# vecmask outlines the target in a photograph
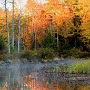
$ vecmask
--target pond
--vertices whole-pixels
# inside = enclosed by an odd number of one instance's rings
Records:
[[[84,74],[76,73],[78,74],[72,73],[70,74],[66,72],[63,72],[63,70],[59,72],[57,72],[53,71],[55,66],[62,66],[62,64],[65,65],[73,65],[71,64],[78,62],[74,60],[66,60],[68,61],[58,60],[60,61],[49,62],[39,63],[41,62],[33,63],[35,62],[29,63],[31,62],[23,63],[14,63],[8,64],[10,63],[4,64],[2,65],[1,63],[0,68],[0,90],[90,90],[90,76],[89,74],[85,74],[84,72]]]

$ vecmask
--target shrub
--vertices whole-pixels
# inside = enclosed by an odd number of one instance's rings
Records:
[[[22,59],[25,58],[30,61],[31,61],[31,52],[28,50],[24,51],[23,50],[20,54],[20,58]]]
[[[0,61],[4,61],[5,62],[9,59],[14,61],[15,60],[15,56],[12,54],[1,54],[0,57]]]
[[[81,52],[80,57],[81,58],[86,58],[90,57],[90,52],[89,52],[83,51],[85,52]]]
[[[4,39],[3,40],[2,36],[0,36],[0,50],[4,50],[6,47],[6,45]]]
[[[4,61],[4,60],[6,56],[7,55],[3,54],[1,55],[0,56],[0,61]]]
[[[36,50],[30,50],[24,51],[20,53],[20,58],[25,58],[29,61],[33,61],[37,60],[42,61],[45,59],[49,60],[47,59],[53,59],[55,55],[55,53],[53,49],[47,48],[40,48]]]
[[[64,58],[68,57],[71,58],[83,58],[90,57],[90,52],[82,51],[84,52],[81,51],[77,48],[73,48],[69,50],[63,50],[59,51],[59,56],[63,57]]]
[[[80,57],[81,53],[82,53],[79,49],[75,48],[72,48],[69,52],[70,57],[75,57],[76,58]]]
[[[47,59],[48,60],[49,59],[53,59],[55,55],[55,53],[53,49],[49,48],[42,48],[38,49],[38,55],[42,60]]]
[[[90,52],[83,51],[83,52],[76,48],[72,48],[69,52],[70,57],[81,58],[83,58],[90,57]]]

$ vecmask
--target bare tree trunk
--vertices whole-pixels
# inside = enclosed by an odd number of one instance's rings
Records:
[[[14,50],[14,0],[13,0],[12,4],[13,2],[13,4],[12,17],[12,47]]]
[[[59,46],[59,40],[58,29],[57,30],[57,49]]]
[[[36,25],[35,16],[34,18],[34,47],[36,51]]]
[[[20,28],[21,30],[20,23],[20,15],[19,13],[18,22],[18,54],[20,51]]]
[[[8,41],[8,52],[10,55],[10,38],[8,25],[8,16],[6,4],[6,0],[5,1],[5,6],[6,18],[6,28]]]
[[[53,40],[52,36],[53,38],[52,26],[52,21],[50,25],[50,29],[51,39],[51,43]]]
[[[50,18],[51,17],[50,29],[51,38],[51,42],[53,42],[53,16],[51,14]]]
[[[20,8],[18,19],[18,54],[20,51],[20,37],[21,27],[20,23],[21,25],[21,18],[20,20],[21,14],[21,5]]]

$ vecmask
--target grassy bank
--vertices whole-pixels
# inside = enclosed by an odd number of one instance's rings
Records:
[[[87,60],[79,62],[75,64],[73,64],[73,65],[68,67],[68,72],[71,73],[90,73],[90,60],[87,61]]]
[[[78,73],[83,74],[90,74],[90,60],[89,59],[87,60],[81,61],[73,64],[69,66],[65,64],[64,64],[60,66],[54,66],[54,68],[53,69],[48,71],[49,72],[57,73],[60,72],[69,73],[73,73],[80,74]]]
[[[74,48],[73,48],[69,50],[59,50],[58,48],[58,50],[50,48],[39,48],[35,50],[34,49],[21,51],[20,53],[16,52],[12,52],[10,55],[6,53],[4,53],[0,54],[0,61],[5,61],[7,59],[11,59],[13,62],[16,58],[21,59],[19,60],[23,62],[24,61],[31,61],[29,62],[33,61],[37,61],[35,60],[41,61],[41,62],[45,60],[51,61],[54,60],[52,59],[56,57],[65,58],[90,58],[90,52],[83,51],[83,52],[78,49]]]

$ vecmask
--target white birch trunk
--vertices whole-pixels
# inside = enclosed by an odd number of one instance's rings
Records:
[[[6,29],[7,33],[8,45],[8,52],[10,55],[10,37],[8,25],[8,16],[6,4],[6,0],[5,1],[5,6],[6,18]]]
[[[20,15],[19,13],[18,22],[18,54],[20,51],[20,28],[21,30],[20,23]]]
[[[12,4],[13,2],[13,4],[12,17],[12,47],[14,50],[14,0],[13,0]]]

